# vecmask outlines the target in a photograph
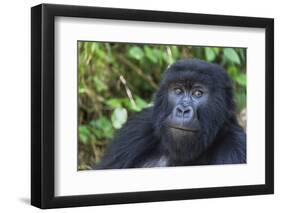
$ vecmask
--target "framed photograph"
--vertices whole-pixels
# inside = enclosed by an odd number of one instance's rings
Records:
[[[31,97],[32,122],[31,147],[31,204],[40,208],[52,208],[97,205],[207,198],[269,194],[274,193],[274,20],[269,18],[244,17],[142,10],[43,4],[31,8]]]

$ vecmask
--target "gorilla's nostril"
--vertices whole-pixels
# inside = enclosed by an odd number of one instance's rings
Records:
[[[183,113],[182,109],[178,108],[176,110],[176,116],[182,116]]]
[[[183,112],[182,109],[178,108],[177,107],[177,111],[181,113]]]
[[[193,115],[193,109],[190,107],[186,107],[188,108],[180,106],[176,108],[175,115],[178,117],[183,117],[187,118],[188,117],[192,117]]]
[[[193,109],[190,107],[188,107],[188,108],[184,110],[183,115],[183,117],[193,117]]]

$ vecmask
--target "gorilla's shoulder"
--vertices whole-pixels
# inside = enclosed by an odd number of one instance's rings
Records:
[[[117,131],[117,137],[121,137],[119,136],[130,138],[135,138],[137,135],[144,136],[144,133],[151,134],[153,131],[153,125],[152,116],[153,110],[150,106],[150,108],[146,108],[132,116],[131,116],[121,129]],[[128,135],[129,133],[129,137]]]
[[[130,117],[128,121],[127,120],[127,124],[129,122],[143,122],[147,123],[150,122],[150,123],[152,122],[151,117],[152,119],[153,108],[151,107],[147,108],[146,108]]]
[[[152,108],[147,108],[138,113],[134,115],[126,122],[122,128],[118,130],[116,135],[113,140],[110,144],[106,153],[102,161],[94,169],[123,168],[127,168],[134,167],[139,162],[144,159],[146,159],[146,155],[152,151],[157,145],[157,141],[154,136],[151,116],[152,114]]]
[[[222,138],[218,139],[220,140],[220,144],[219,145],[216,149],[214,156],[216,163],[212,163],[215,164],[231,164],[242,163],[246,163],[246,134],[242,128],[237,124],[236,123],[231,125],[229,126],[231,127],[226,127]]]

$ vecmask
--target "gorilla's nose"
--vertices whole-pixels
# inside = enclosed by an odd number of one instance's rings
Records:
[[[176,110],[176,116],[179,117],[187,118],[192,119],[194,115],[194,111],[192,107],[190,106],[185,106],[181,105],[177,107]]]

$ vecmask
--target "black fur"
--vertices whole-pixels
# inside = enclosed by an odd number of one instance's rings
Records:
[[[246,163],[246,135],[243,130],[238,124],[235,114],[235,105],[233,99],[233,93],[232,84],[226,72],[219,66],[199,60],[180,60],[169,67],[165,73],[158,92],[156,93],[153,107],[148,108],[137,114],[127,122],[117,134],[101,162],[94,169],[137,168],[140,167],[153,167],[153,163],[164,157],[167,166],[201,165],[228,164]],[[210,97],[207,104],[199,108],[197,114],[201,127],[201,131],[194,141],[173,141],[169,132],[164,126],[165,120],[170,113],[172,109],[168,102],[167,94],[169,83],[183,81],[199,82],[207,86],[210,92]]]

